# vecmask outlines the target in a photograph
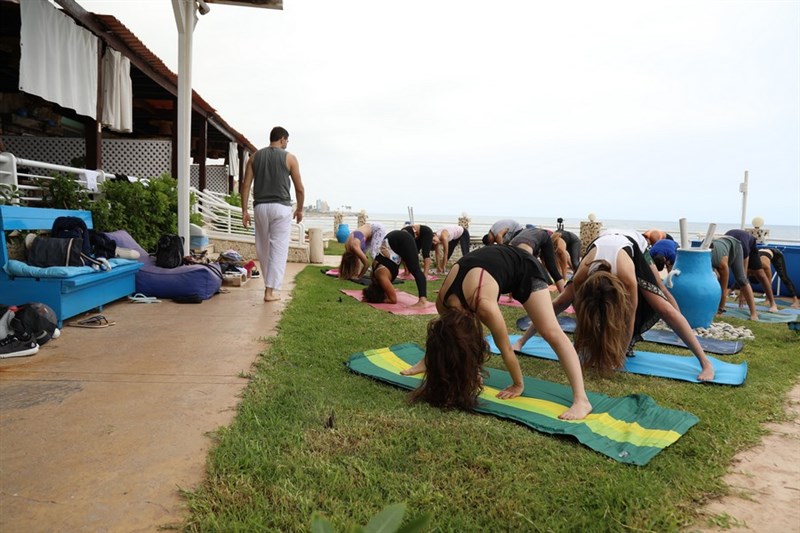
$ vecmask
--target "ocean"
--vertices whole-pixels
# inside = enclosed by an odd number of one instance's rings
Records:
[[[529,224],[549,229],[556,229],[556,218],[482,216],[466,216],[470,218],[469,230],[472,237],[484,235],[494,222],[503,218],[512,218],[523,225]],[[602,222],[604,228],[634,229],[640,231],[651,229],[659,229],[671,234],[678,242],[680,238],[679,221],[631,220],[599,219],[596,222]],[[800,244],[800,225],[772,225],[766,224],[764,228],[769,230],[768,242],[775,243]],[[409,219],[409,214],[373,213],[367,212],[368,222],[383,224],[389,231],[403,227]],[[306,212],[303,222],[306,229],[318,228],[331,235],[333,231],[333,213],[322,213]],[[429,226],[435,231],[445,225],[458,224],[459,215],[438,215],[414,214],[414,222]],[[690,240],[702,240],[708,229],[710,223],[687,221],[687,231]],[[565,229],[579,235],[581,219],[564,219]],[[714,234],[721,235],[731,229],[739,229],[740,223],[718,223]],[[351,231],[357,226],[357,214],[348,214],[343,217],[343,223],[348,224]],[[745,227],[752,227],[749,223]]]

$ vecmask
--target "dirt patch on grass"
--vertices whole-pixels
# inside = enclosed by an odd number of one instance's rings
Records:
[[[761,532],[772,531],[789,533],[800,532],[800,383],[789,392],[786,412],[793,418],[785,423],[766,425],[771,433],[765,437],[760,445],[743,452],[736,457],[725,480],[731,488],[731,495],[712,502],[700,512],[715,524],[698,524],[699,528],[691,528],[692,531],[710,532],[723,531],[748,531]]]

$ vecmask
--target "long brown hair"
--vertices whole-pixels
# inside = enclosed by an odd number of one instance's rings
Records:
[[[377,280],[374,275],[374,267],[373,270],[373,277],[372,277],[369,285],[362,290],[362,297],[363,301],[371,303],[384,303],[386,296],[386,292],[381,284]]]
[[[449,308],[440,316],[430,321],[428,325],[425,358],[426,374],[419,388],[411,392],[409,398],[410,402],[424,401],[441,408],[471,409],[475,406],[482,387],[480,375],[483,364],[488,358],[488,346],[484,338],[482,324],[474,312],[458,308]]]
[[[357,277],[361,271],[361,263],[360,259],[354,251],[350,250],[344,250],[339,267],[339,279],[353,279]]]
[[[628,348],[628,326],[630,317],[629,298],[627,290],[619,278],[610,272],[610,264],[606,261],[598,261],[589,266],[597,268],[576,289],[574,305],[576,314],[575,347],[585,367],[597,369],[602,375],[607,375],[623,366]]]

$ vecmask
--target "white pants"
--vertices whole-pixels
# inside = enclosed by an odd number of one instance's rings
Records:
[[[261,266],[264,284],[266,288],[280,289],[285,272],[291,231],[292,207],[274,203],[254,205],[255,229],[255,240],[256,252]]]

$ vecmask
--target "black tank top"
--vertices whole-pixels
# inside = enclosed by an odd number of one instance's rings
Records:
[[[514,298],[521,302],[526,302],[531,293],[534,279],[538,279],[549,285],[549,278],[542,265],[526,252],[517,248],[504,245],[490,245],[477,249],[458,260],[459,270],[453,282],[445,295],[445,303],[452,294],[457,296],[464,308],[470,308],[463,293],[463,279],[472,268],[483,268],[496,280],[500,288],[499,294],[511,293]]]
[[[385,267],[389,270],[391,277],[391,281],[394,281],[397,277],[399,273],[399,266],[390,259],[381,254],[380,254],[374,259],[378,264]]]

